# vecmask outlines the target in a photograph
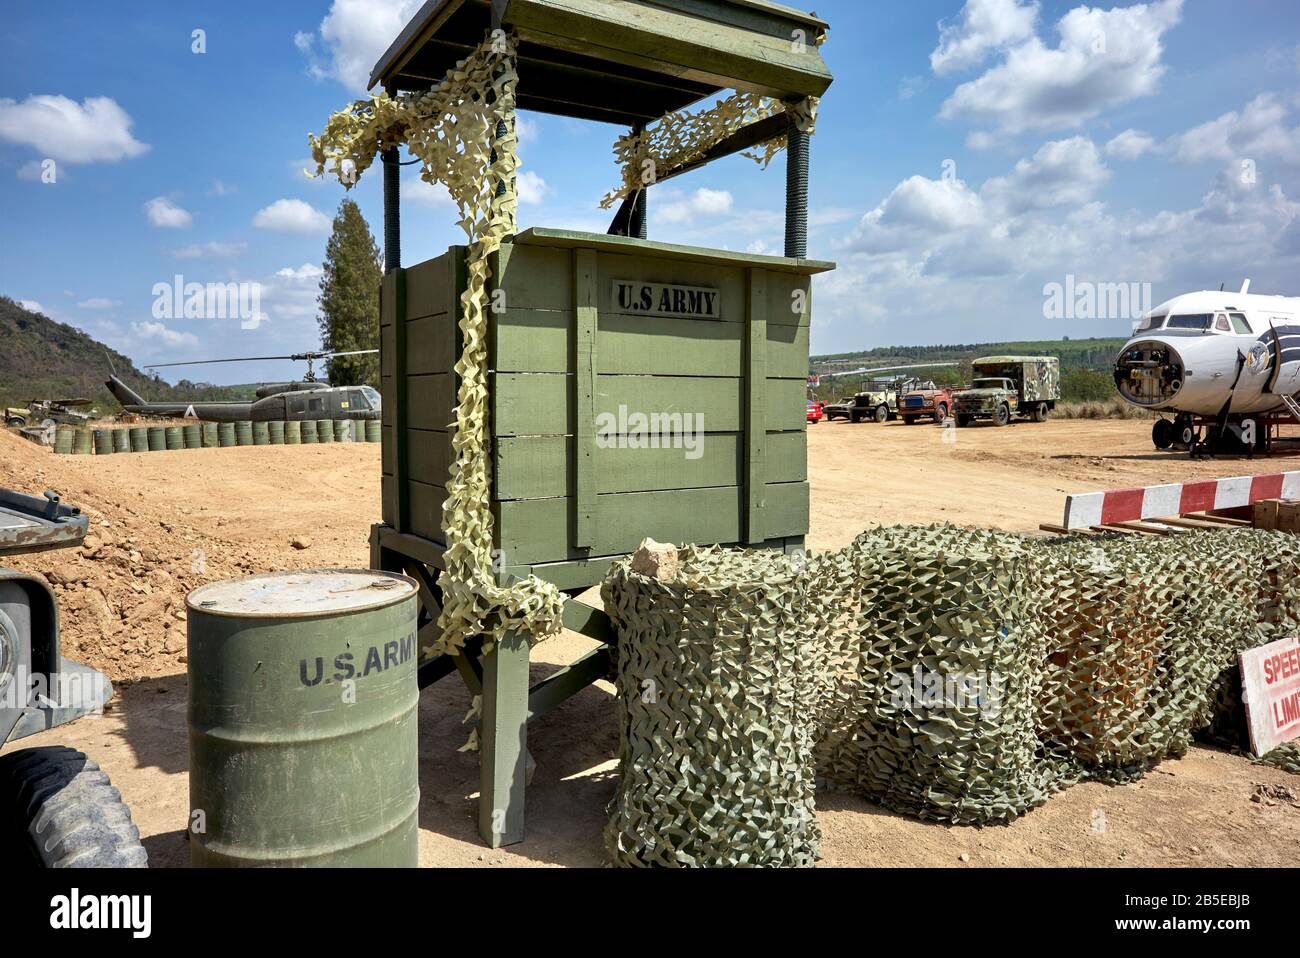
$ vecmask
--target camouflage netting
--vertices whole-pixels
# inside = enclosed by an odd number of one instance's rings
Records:
[[[630,572],[630,560],[614,566],[602,593],[619,632],[618,687],[624,706],[620,781],[606,840],[611,855],[620,864],[808,864],[816,855],[817,826],[811,822],[813,774],[893,810],[931,820],[975,825],[1008,822],[1077,780],[1130,781],[1164,758],[1182,755],[1196,733],[1242,740],[1236,654],[1300,629],[1300,544],[1289,534],[1247,530],[1156,536],[1033,538],[945,526],[883,528],[865,532],[847,549],[808,558],[686,547],[677,577],[665,582]],[[1263,761],[1300,772],[1300,749],[1292,745],[1272,751]]]
[[[620,630],[617,687],[623,703],[620,784],[604,839],[612,860],[621,865],[738,866],[810,866],[818,854],[811,755],[813,729],[806,719],[813,708],[815,651],[812,631],[788,597],[800,587],[788,559],[780,553],[739,553],[716,548],[681,550],[679,579],[665,582],[631,572],[629,559],[615,565],[602,590],[605,608]]]

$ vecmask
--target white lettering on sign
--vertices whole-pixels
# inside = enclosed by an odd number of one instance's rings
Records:
[[[714,289],[614,279],[612,289],[612,295],[616,310],[623,312],[645,313],[650,315],[716,319],[720,318],[719,290]]]
[[[1242,693],[1246,708],[1252,752],[1260,757],[1277,746],[1300,737],[1300,639],[1294,636],[1240,653],[1239,657],[1243,684]]]

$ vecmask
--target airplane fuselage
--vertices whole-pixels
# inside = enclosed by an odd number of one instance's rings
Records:
[[[1114,374],[1119,394],[1130,404],[1154,411],[1195,416],[1218,416],[1226,409],[1230,415],[1264,414],[1283,408],[1282,397],[1300,392],[1300,298],[1206,291],[1178,296],[1154,308],[1139,321],[1134,336],[1126,343],[1116,359]]]

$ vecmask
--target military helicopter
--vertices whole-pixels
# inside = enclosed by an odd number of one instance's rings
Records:
[[[149,416],[182,418],[213,422],[258,421],[294,421],[328,419],[378,419],[381,415],[381,397],[371,386],[332,386],[315,380],[313,362],[336,357],[375,354],[376,349],[335,352],[309,352],[284,356],[253,357],[154,364],[144,367],[148,369],[212,363],[280,360],[303,361],[307,363],[307,374],[301,382],[268,384],[258,387],[255,401],[213,402],[150,402],[139,395],[113,374],[105,384],[127,412]]]

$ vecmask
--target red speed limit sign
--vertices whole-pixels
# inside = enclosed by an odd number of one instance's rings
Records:
[[[1261,756],[1277,746],[1300,736],[1300,638],[1292,636],[1239,654],[1242,682],[1252,750],[1256,756]]]

